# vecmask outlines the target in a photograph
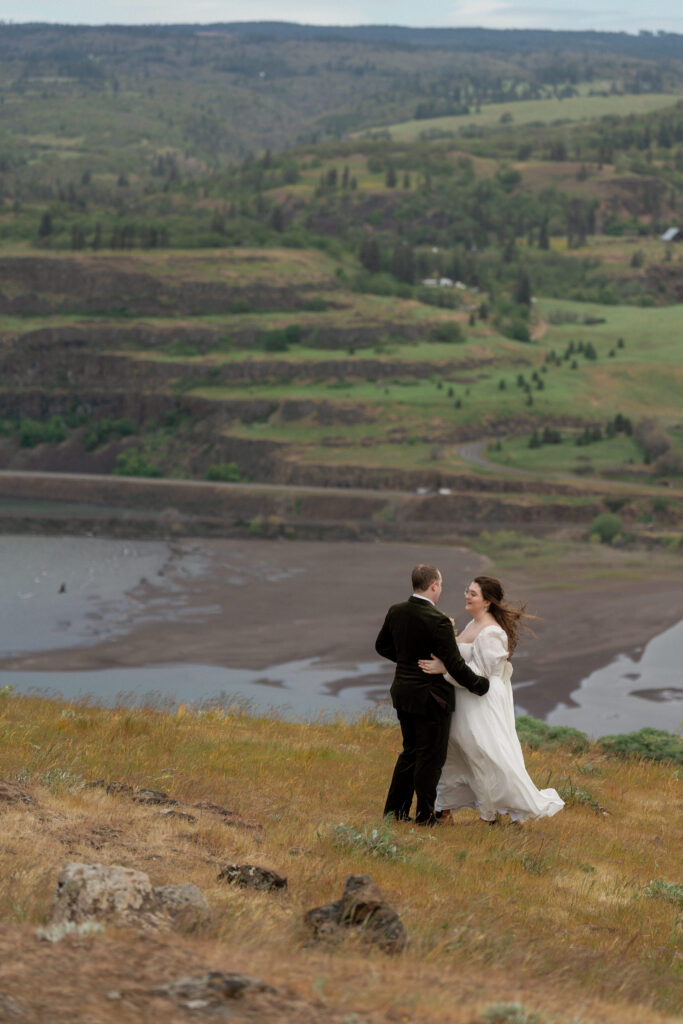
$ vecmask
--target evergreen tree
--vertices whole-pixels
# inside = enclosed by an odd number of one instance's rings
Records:
[[[392,274],[401,282],[409,284],[413,283],[415,275],[414,255],[412,249],[409,245],[399,242],[394,249],[392,256],[391,269]]]
[[[53,225],[52,218],[49,212],[47,211],[43,213],[38,230],[38,234],[39,238],[45,238],[52,234],[53,230]]]
[[[524,267],[520,266],[514,288],[513,296],[516,302],[521,305],[530,305],[531,299],[531,287],[528,273]]]
[[[366,235],[363,240],[360,251],[360,261],[364,268],[371,273],[378,273],[381,269],[381,251],[378,243],[372,235]]]

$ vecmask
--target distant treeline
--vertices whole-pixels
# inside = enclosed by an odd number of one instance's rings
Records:
[[[646,59],[683,57],[683,35],[671,33],[642,31],[638,34],[586,31],[566,31],[522,29],[446,28],[418,28],[389,25],[383,26],[325,27],[282,22],[232,22],[207,25],[188,25],[160,26],[160,30],[181,33],[189,30],[221,32],[250,39],[342,40],[409,47],[447,48],[464,51],[489,52],[495,51],[506,52],[553,50],[576,51],[603,51]]]

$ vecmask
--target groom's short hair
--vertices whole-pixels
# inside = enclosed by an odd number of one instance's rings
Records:
[[[440,578],[440,570],[434,566],[421,564],[414,567],[412,571],[411,578],[413,590],[417,592],[424,592],[435,582]]]

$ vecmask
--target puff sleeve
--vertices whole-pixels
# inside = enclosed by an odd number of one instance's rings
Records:
[[[504,630],[497,628],[489,628],[482,631],[476,639],[474,644],[476,657],[480,670],[487,678],[496,677],[505,677],[508,660],[508,640]]]

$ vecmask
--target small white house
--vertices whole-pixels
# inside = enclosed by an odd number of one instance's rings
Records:
[[[421,284],[428,287],[453,287],[453,282],[450,278],[444,277],[432,278],[422,279]]]
[[[663,233],[660,237],[663,242],[678,242],[683,241],[683,230],[678,227],[672,226]]]

